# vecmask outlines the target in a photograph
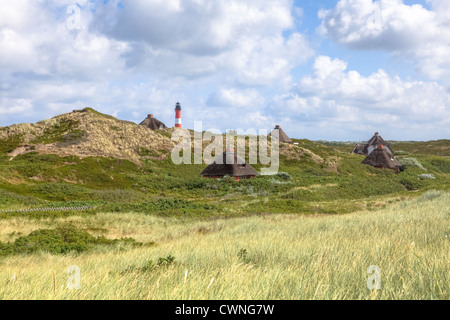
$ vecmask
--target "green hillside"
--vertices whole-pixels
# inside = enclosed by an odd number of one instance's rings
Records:
[[[13,210],[54,206],[69,206],[90,205],[95,206],[91,213],[102,211],[132,211],[150,213],[158,215],[228,216],[268,213],[346,213],[362,209],[380,207],[392,202],[419,194],[430,189],[448,189],[450,184],[450,158],[435,155],[435,148],[426,148],[422,144],[416,148],[412,142],[406,144],[404,157],[405,170],[398,175],[389,170],[380,170],[361,164],[363,157],[343,152],[340,147],[304,140],[294,140],[295,146],[282,145],[280,152],[280,174],[273,176],[262,176],[237,183],[227,179],[213,180],[200,177],[200,173],[207,165],[174,165],[170,158],[170,130],[154,131],[98,113],[90,108],[77,112],[56,117],[45,127],[39,127],[39,123],[25,128],[33,128],[36,133],[32,135],[23,128],[15,126],[1,129],[0,150],[0,210]],[[119,132],[119,136],[109,135],[102,135],[102,145],[111,146],[110,152],[102,153],[101,145],[92,149],[86,142],[109,130]],[[33,212],[34,217],[63,214],[52,212],[43,213]],[[112,149],[119,137],[123,147]],[[151,147],[138,142],[147,139]],[[1,214],[5,217],[17,214],[12,212]],[[422,151],[418,155],[410,153],[417,149]],[[73,150],[84,150],[74,154],[69,154]],[[135,139],[137,134],[143,135],[142,139]],[[13,150],[23,150],[12,155]],[[258,171],[263,166],[254,165]],[[124,155],[112,157],[107,154]]]
[[[294,139],[294,145],[281,145],[279,173],[236,182],[233,178],[207,179],[199,175],[206,165],[173,164],[170,155],[174,143],[170,140],[172,129],[155,131],[99,113],[90,108],[36,123],[0,128],[0,266],[0,299],[324,299],[448,299],[448,261],[450,158],[436,154],[435,144],[407,142],[399,158],[405,169],[398,174],[361,164],[364,157],[351,154],[340,145]],[[82,269],[82,290],[67,290],[67,268],[74,264]],[[372,291],[367,288],[367,268],[373,265],[380,267],[382,288]],[[253,165],[259,171],[264,165]]]

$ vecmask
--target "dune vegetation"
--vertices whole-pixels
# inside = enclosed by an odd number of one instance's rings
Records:
[[[450,141],[397,143],[402,150],[394,148],[403,167],[399,175],[388,169],[377,169],[361,163],[364,157],[350,153],[354,145],[293,139],[294,145],[281,145],[279,173],[236,182],[232,178],[208,179],[199,176],[206,164],[175,164],[170,160],[171,129],[155,131],[99,113],[92,109],[85,109],[37,123],[0,128],[0,299],[449,299],[450,161],[447,152]],[[81,272],[81,290],[67,289],[69,266],[77,266]],[[380,290],[368,290],[367,283],[370,275],[367,271],[372,265],[380,269]],[[257,163],[254,167],[258,172],[264,166]]]
[[[24,217],[17,217],[0,221],[0,238],[3,243],[37,230],[70,225],[74,229],[88,231],[92,234],[112,239],[130,237],[143,244],[138,246],[130,244],[101,244],[82,252],[73,251],[65,254],[53,254],[44,251],[31,254],[8,255],[0,259],[0,299],[450,299],[450,210],[450,193],[442,191],[428,191],[418,198],[393,204],[387,208],[344,215],[296,215],[290,214],[264,215],[226,219],[199,220],[161,217],[139,213],[100,213],[92,216],[34,220]],[[77,265],[81,271],[81,290],[67,289],[68,266]],[[371,274],[366,271],[371,266],[378,266],[380,270],[380,290],[369,290],[366,284]]]

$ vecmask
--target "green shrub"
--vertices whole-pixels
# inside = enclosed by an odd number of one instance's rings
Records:
[[[24,136],[23,134],[20,134],[16,135],[9,135],[7,139],[5,140],[0,140],[0,154],[6,154],[11,152],[15,150],[24,140]]]
[[[175,259],[175,257],[171,255],[170,255],[166,257],[165,258],[161,257],[158,259],[157,266],[168,266],[174,263]]]
[[[44,202],[36,198],[27,196],[23,196],[15,193],[4,190],[0,188],[0,207],[5,206],[19,204],[24,204],[31,205],[40,204]]]
[[[1,244],[0,249],[0,256],[16,254],[30,254],[38,252],[47,252],[53,254],[66,254],[70,252],[76,252],[78,253],[86,251],[98,245],[111,245],[120,243],[124,243],[134,245],[141,245],[141,244],[130,238],[111,240],[104,237],[95,237],[84,231],[69,226],[48,230],[37,230],[29,234],[30,235],[17,238],[13,243]]]
[[[129,202],[136,202],[141,200],[146,196],[140,192],[134,190],[124,189],[114,189],[110,190],[96,190],[92,191],[91,196],[92,200],[99,200],[103,202],[122,202],[120,203]]]
[[[207,212],[213,210],[217,210],[217,206],[206,204],[202,204],[195,202],[186,200],[161,198],[156,201],[151,202],[133,203],[115,204],[113,203],[102,206],[102,211],[121,212],[132,212],[153,213],[158,212],[160,213],[165,212],[169,212],[173,213],[177,212],[184,213],[196,213]]]
[[[32,141],[32,143],[39,144],[49,144],[59,142],[63,142],[67,139],[71,139],[69,134],[74,131],[74,136],[81,136],[84,134],[79,130],[75,131],[79,125],[80,122],[67,119],[59,119],[58,123],[46,129],[43,134]]]
[[[154,150],[150,150],[146,148],[140,147],[138,149],[138,154],[143,157],[147,156],[154,157],[159,157],[160,155],[160,153]]]
[[[424,167],[422,165],[416,158],[398,158],[399,162],[405,167],[410,167],[410,166],[419,168],[425,171],[427,171],[428,170]]]
[[[158,268],[163,267],[167,267],[173,264],[175,260],[175,257],[171,255],[166,256],[168,257],[162,257],[158,258],[158,260],[156,264],[152,261],[154,260],[149,260],[144,267],[143,266],[140,270],[144,272],[149,272],[153,271]],[[129,268],[128,270],[133,270],[133,268]]]
[[[400,183],[403,184],[406,189],[410,191],[417,190],[418,190],[424,186],[423,182],[416,177],[403,177],[400,179]]]
[[[432,180],[436,179],[434,175],[432,174],[420,174],[422,175],[418,175],[418,178],[421,180],[431,179]]]
[[[91,191],[82,186],[66,183],[41,183],[43,184],[38,184],[32,187],[31,190],[34,193],[39,196],[49,200],[54,200],[58,201],[72,199],[91,199]]]
[[[101,113],[92,108],[88,107],[80,111],[85,112],[89,112],[101,117],[112,120],[117,120],[117,118],[113,117],[113,116]]]
[[[312,201],[324,201],[326,200],[325,196],[321,194],[317,191],[301,189],[299,189],[282,196],[283,199],[289,199],[303,201],[311,202]]]
[[[450,160],[449,158],[433,156],[425,157],[422,161],[429,169],[435,171],[439,173],[450,173]]]
[[[75,129],[77,130],[72,130],[72,131],[62,136],[61,142],[66,143],[73,143],[82,141],[83,139],[87,137],[87,132],[83,130],[81,130]]]
[[[248,253],[246,249],[245,248],[241,248],[238,252],[237,257],[238,255],[238,258],[241,262],[245,264],[249,263]]]
[[[286,172],[280,172],[275,175],[275,176],[281,179],[281,180],[288,181],[292,181],[292,178],[290,174]]]

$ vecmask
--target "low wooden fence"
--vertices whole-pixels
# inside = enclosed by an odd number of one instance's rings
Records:
[[[40,212],[61,211],[82,211],[95,208],[94,206],[80,206],[78,207],[60,207],[38,208],[26,209],[6,210],[0,210],[0,213],[19,213]]]

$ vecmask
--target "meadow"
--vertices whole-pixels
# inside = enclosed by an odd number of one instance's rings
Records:
[[[203,178],[199,175],[206,165],[173,164],[170,157],[162,160],[156,157],[143,155],[141,165],[126,160],[103,157],[88,157],[64,156],[33,152],[18,156],[11,161],[7,155],[0,155],[0,210],[40,209],[44,207],[93,206],[97,209],[84,214],[94,214],[98,212],[145,212],[161,216],[224,217],[249,215],[265,213],[314,213],[333,214],[355,212],[361,210],[380,207],[393,202],[410,198],[432,189],[448,189],[450,182],[450,158],[430,154],[409,154],[399,160],[405,164],[405,170],[398,175],[390,170],[379,170],[361,163],[363,157],[351,154],[307,140],[293,140],[299,144],[292,147],[282,146],[280,158],[280,173],[273,176],[262,176],[235,184],[232,179],[213,180]],[[48,217],[51,213],[33,213],[34,217]],[[0,212],[0,217],[6,218],[17,215],[13,212],[6,214]],[[257,164],[254,168],[259,171],[263,165]]]
[[[404,170],[398,174],[361,164],[362,156],[349,154],[353,145],[294,139],[295,145],[281,145],[279,173],[236,182],[232,178],[208,179],[199,176],[206,165],[174,165],[165,146],[148,149],[139,147],[128,160],[104,156],[79,157],[75,155],[38,153],[34,150],[11,158],[10,152],[24,143],[24,136],[12,135],[0,142],[0,299],[449,299],[450,161],[447,152],[450,141],[398,144],[403,150],[396,149]],[[44,129],[34,139],[40,143],[68,144],[74,149],[85,137],[71,121]],[[69,266],[78,266],[81,271],[81,290],[67,288]],[[381,271],[381,290],[368,290],[369,266],[378,266]],[[153,134],[166,138],[169,132],[161,131]],[[257,164],[254,169],[259,170],[264,166]],[[133,145],[124,138],[124,145]],[[114,120],[114,124],[127,126]],[[78,207],[90,207],[80,211]]]
[[[129,237],[142,244],[138,246],[127,244],[96,244],[85,251],[54,255],[46,251],[8,255],[0,259],[0,299],[450,299],[450,293],[450,210],[450,193],[445,191],[428,191],[417,198],[392,204],[386,208],[340,215],[263,214],[246,217],[203,219],[159,217],[142,213],[100,213],[86,217],[76,216],[52,219],[31,219],[26,216],[0,220],[0,240],[5,243],[38,230],[69,226],[74,230],[84,230],[97,237],[103,236],[109,239],[123,239]],[[67,267],[77,265],[81,271],[81,290],[67,289]],[[381,290],[368,290],[368,266],[378,266],[381,271]]]

